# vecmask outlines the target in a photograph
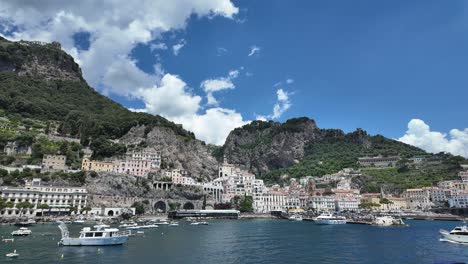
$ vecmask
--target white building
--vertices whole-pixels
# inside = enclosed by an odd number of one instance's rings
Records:
[[[41,179],[34,179],[30,182],[28,181],[24,187],[5,187],[1,188],[0,198],[4,199],[4,200],[13,202],[15,204],[22,202],[29,202],[35,206],[27,212],[26,216],[35,216],[40,213],[43,209],[38,209],[37,206],[43,204],[47,204],[50,209],[43,210],[52,214],[63,214],[69,212],[70,207],[76,207],[78,211],[87,206],[87,196],[88,194],[85,188],[69,187],[41,186]],[[10,216],[14,217],[20,214],[19,210],[16,208],[8,208],[0,212],[0,215],[7,217]]]
[[[354,198],[339,198],[335,200],[335,210],[338,211],[356,211],[359,209],[360,199]]]
[[[316,212],[335,211],[336,206],[335,202],[335,198],[330,196],[311,196],[309,200],[309,209],[312,209],[316,211]]]
[[[463,194],[455,195],[453,196],[448,199],[449,206],[455,208],[468,208],[468,193],[461,193]]]

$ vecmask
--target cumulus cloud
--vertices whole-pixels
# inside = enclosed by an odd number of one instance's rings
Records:
[[[183,39],[181,40],[180,40],[178,44],[173,45],[172,50],[173,48],[173,53],[176,57],[180,52],[180,50],[184,47],[186,43],[184,39]]]
[[[431,153],[446,152],[456,155],[461,155],[468,159],[468,127],[463,130],[455,129],[450,130],[449,134],[447,134],[435,131],[431,131],[430,127],[423,120],[417,119],[412,119],[408,124],[408,129],[404,135],[397,140],[423,149]]]
[[[114,94],[141,99],[145,105],[145,109],[132,109],[161,115],[174,121],[182,123],[187,129],[196,129],[195,134],[210,143],[219,143],[227,135],[225,131],[232,128],[232,124],[242,124],[242,119],[236,111],[217,108],[212,111],[206,110],[205,114],[199,114],[201,97],[193,94],[182,79],[176,75],[164,72],[162,65],[155,64],[153,73],[145,72],[138,68],[135,60],[131,55],[133,49],[140,44],[149,46],[153,50],[169,48],[163,43],[148,44],[162,37],[165,32],[184,29],[189,18],[194,15],[200,17],[206,16],[210,17],[219,16],[232,19],[239,11],[230,0],[188,0],[140,0],[137,5],[132,1],[123,0],[105,1],[84,0],[80,1],[66,1],[50,0],[45,4],[41,1],[18,1],[0,0],[0,16],[4,28],[13,29],[6,37],[15,40],[60,41],[63,49],[72,55],[82,68],[85,79],[92,85],[106,94]],[[81,31],[89,34],[89,47],[85,50],[76,48],[73,36]],[[226,122],[212,122],[210,133],[197,127],[193,120],[206,121],[224,116]],[[176,56],[186,43],[184,39],[171,48]],[[225,127],[213,127],[214,123]],[[219,135],[211,135],[217,131]]]
[[[288,84],[290,84],[294,83],[294,79],[289,78],[289,79],[286,80],[287,85]]]
[[[154,43],[150,45],[150,49],[152,52],[156,50],[167,50],[168,48],[166,44],[161,42],[159,43]]]
[[[155,114],[159,114],[177,123],[183,124],[183,127],[194,132],[198,138],[212,144],[222,145],[231,130],[243,125],[251,121],[243,120],[242,115],[234,110],[217,107],[208,109],[200,115],[199,111],[201,107],[201,97],[193,94],[184,81],[177,76],[169,74],[166,74],[162,77],[160,85],[149,88],[139,89],[135,96],[143,100],[145,104],[145,108],[141,109],[131,109],[132,111],[145,112]]]
[[[207,95],[207,104],[210,105],[214,105],[216,106],[220,104],[214,96],[213,93],[218,92],[223,90],[234,89],[235,87],[234,83],[231,81],[239,76],[239,70],[230,70],[227,77],[222,77],[211,79],[204,80],[200,85],[200,87],[204,90]]]
[[[250,49],[250,51],[248,55],[249,57],[259,53],[261,49],[260,47],[253,45],[255,46],[251,46]]]
[[[292,105],[290,98],[291,93],[283,90],[284,89],[278,89],[276,92],[277,96],[277,100],[275,104],[274,105],[273,110],[271,114],[266,116],[264,115],[256,115],[256,119],[264,121],[268,119],[275,119],[280,118],[283,114],[285,112],[289,109]]]

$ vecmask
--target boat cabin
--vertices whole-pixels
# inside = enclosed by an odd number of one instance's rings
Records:
[[[108,228],[93,230],[92,231],[90,227],[84,227],[80,233],[80,238],[106,238],[120,236],[119,233],[118,235],[119,230],[115,228]]]

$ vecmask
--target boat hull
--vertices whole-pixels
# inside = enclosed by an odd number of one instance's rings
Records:
[[[462,235],[450,234],[450,232],[445,230],[441,230],[440,233],[445,240],[448,240],[453,242],[462,243],[468,243],[468,236],[466,235]]]
[[[121,245],[127,242],[128,240],[128,236],[118,236],[120,237],[100,238],[88,238],[84,239],[80,238],[62,238],[59,244],[63,246],[98,246],[117,245]]]

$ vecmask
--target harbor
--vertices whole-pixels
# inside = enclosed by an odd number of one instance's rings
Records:
[[[36,263],[40,264],[51,263],[147,263],[156,260],[161,263],[237,263],[240,258],[245,263],[284,263],[294,259],[296,263],[348,263],[352,264],[363,263],[435,263],[443,261],[462,262],[468,260],[468,253],[465,246],[440,241],[439,229],[451,230],[462,222],[444,221],[427,221],[407,220],[409,226],[404,228],[357,225],[318,225],[311,222],[263,219],[238,220],[220,219],[210,219],[208,225],[190,225],[192,221],[178,220],[179,226],[160,225],[156,228],[142,229],[143,233],[134,233],[125,244],[117,246],[67,247],[56,245],[62,237],[56,223],[31,225],[29,229],[33,232],[28,236],[15,238],[13,242],[1,242],[0,259],[9,263]],[[0,236],[6,238],[19,227],[0,225]],[[82,228],[90,225],[69,224],[70,234],[78,234]],[[4,255],[15,251],[20,255],[16,258],[9,259]]]

